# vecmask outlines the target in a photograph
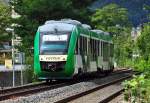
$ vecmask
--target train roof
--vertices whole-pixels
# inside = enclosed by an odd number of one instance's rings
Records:
[[[97,33],[103,33],[105,31],[95,29],[94,30],[90,30]]]
[[[109,35],[107,36],[111,35],[107,32],[105,32],[101,30],[93,29],[95,30],[90,30],[97,33],[98,34]]]
[[[58,21],[54,20],[50,20],[46,21],[44,25],[40,26],[39,29],[41,32],[48,31],[54,31],[56,27],[58,30],[59,31],[71,31],[72,30],[74,26],[78,26],[83,28],[86,29],[91,30],[91,27],[90,26],[86,24],[82,24],[82,23],[76,20],[66,19],[62,19]]]
[[[91,27],[89,25],[85,24],[80,24],[82,23],[76,20],[67,19],[63,19],[58,21],[54,20],[50,20],[45,22],[45,24],[39,27],[39,31],[42,32],[55,32],[57,28],[57,31],[72,31],[75,26],[79,32],[86,36],[89,36],[93,38],[100,39],[106,41],[112,41],[111,35],[108,33],[101,30],[96,30],[98,29],[91,30]]]
[[[54,22],[52,23],[47,23],[39,27],[39,31],[42,32],[55,32],[57,28],[57,31],[72,31],[73,27],[75,26],[70,24],[59,22]]]
[[[76,20],[66,19],[62,19],[58,21],[54,20],[50,20],[45,22],[45,24],[50,24],[59,23],[63,23],[75,25],[81,26],[82,25],[81,22],[80,22]]]
[[[91,30],[91,26],[86,24],[82,24],[82,27],[86,29]]]
[[[89,36],[94,39],[99,39],[105,41],[113,43],[112,42],[112,38],[110,34],[101,30],[87,30],[83,28],[79,28],[81,27],[77,28],[80,30],[81,34],[86,35],[84,36]]]

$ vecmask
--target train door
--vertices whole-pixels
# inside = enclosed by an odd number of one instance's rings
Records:
[[[102,65],[103,61],[102,54],[102,41],[100,39],[98,42],[98,54],[97,67],[98,71],[102,71],[103,67]]]
[[[90,48],[91,52],[90,57],[90,71],[97,71],[96,58],[96,40],[91,38],[90,41],[91,41],[90,44]]]
[[[86,72],[87,72],[88,65],[88,61],[87,58],[88,60],[87,53],[87,37],[85,36],[83,37],[82,48],[82,52],[81,56],[82,56],[83,67],[83,71]]]

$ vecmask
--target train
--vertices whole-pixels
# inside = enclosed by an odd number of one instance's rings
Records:
[[[90,26],[86,24],[82,24],[82,23],[76,20],[68,19],[63,19],[59,20],[52,20],[46,21],[44,25],[39,26],[34,39],[34,71],[38,78],[39,79],[43,80],[62,79],[70,79],[74,77],[76,75],[93,72],[109,72],[113,70],[114,68],[113,53],[114,49],[114,45],[112,40],[112,36],[108,33],[101,30],[92,30]]]

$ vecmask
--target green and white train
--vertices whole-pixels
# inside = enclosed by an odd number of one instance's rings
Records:
[[[65,79],[72,78],[74,75],[79,74],[90,72],[103,71],[112,71],[114,66],[113,65],[113,46],[112,39],[110,34],[102,31],[100,30],[91,30],[89,26],[85,24],[81,24],[79,21],[68,19],[70,20],[65,20],[56,21],[52,20],[48,21],[46,21],[44,25],[40,26],[39,27],[35,36],[34,45],[34,70],[39,79],[49,80],[54,79]]]

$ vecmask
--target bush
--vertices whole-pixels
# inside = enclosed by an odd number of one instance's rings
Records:
[[[131,62],[133,63],[131,63],[133,68],[134,68],[134,70],[142,72],[142,74],[138,76],[133,76],[133,79],[128,81],[126,81],[123,83],[125,91],[124,94],[125,100],[129,101],[131,103],[150,103],[150,90],[149,92],[150,88],[150,58],[147,60],[145,60],[145,59],[141,57],[142,58],[133,59],[135,60]]]
[[[27,78],[28,83],[34,82],[37,81],[37,77],[34,73],[34,69],[32,68],[34,68],[33,63],[33,57],[31,55],[30,57],[26,57],[26,68],[24,73],[26,78]]]
[[[131,103],[150,103],[150,90],[149,92],[150,88],[150,70],[148,68],[146,69],[143,67],[147,67],[147,66],[144,61],[141,61],[139,64],[139,65],[142,69],[139,70],[142,71],[142,74],[138,76],[133,76],[133,79],[131,80],[127,80],[123,83],[125,91],[124,94],[125,100],[129,101]],[[141,65],[144,64],[143,66]]]
[[[150,86],[150,80],[147,78],[146,77],[143,73],[142,75],[138,76],[134,76],[134,78],[132,80],[128,81],[126,81],[123,83],[124,87],[125,90],[124,95],[125,100],[130,102],[131,103],[150,103],[150,90],[149,92]]]

